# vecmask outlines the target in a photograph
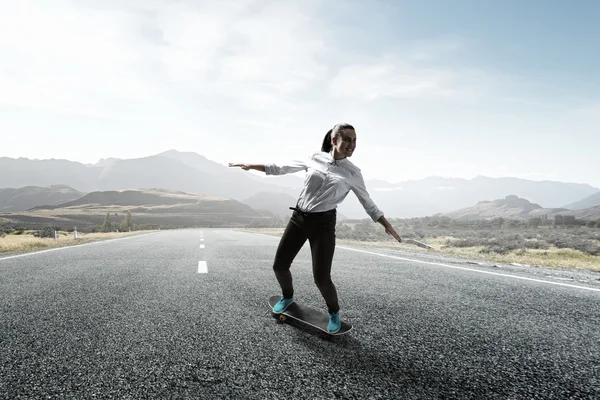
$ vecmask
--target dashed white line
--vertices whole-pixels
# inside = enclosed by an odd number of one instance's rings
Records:
[[[202,243],[200,246],[201,249],[204,249],[205,247],[204,243],[203,245]]]
[[[206,273],[208,272],[207,265],[206,261],[199,261],[198,266],[198,273]]]

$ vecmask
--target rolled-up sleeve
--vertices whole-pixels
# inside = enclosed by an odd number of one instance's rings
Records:
[[[367,190],[362,174],[359,170],[354,176],[352,180],[352,184],[351,189],[355,194],[362,205],[366,212],[371,218],[375,223],[384,213],[376,205],[371,198]]]
[[[266,175],[283,175],[296,172],[303,170],[307,170],[308,166],[306,161],[302,160],[294,160],[285,164],[265,163],[265,171]]]

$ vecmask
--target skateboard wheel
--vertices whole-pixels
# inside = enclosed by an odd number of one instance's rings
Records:
[[[285,321],[287,317],[284,315],[280,315],[279,318],[281,321]]]

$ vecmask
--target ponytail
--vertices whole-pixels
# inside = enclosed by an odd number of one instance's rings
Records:
[[[324,137],[321,149],[322,152],[327,152],[328,154],[331,150],[332,149],[331,136],[333,130],[331,128]]]

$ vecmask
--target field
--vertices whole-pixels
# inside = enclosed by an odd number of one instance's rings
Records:
[[[493,221],[487,223],[475,222],[471,223],[455,221],[428,219],[418,219],[390,221],[403,239],[415,239],[432,246],[433,250],[424,249],[411,244],[397,242],[386,234],[383,227],[370,221],[345,221],[337,224],[336,235],[338,244],[348,244],[366,247],[388,248],[427,253],[436,252],[462,258],[504,263],[513,263],[545,267],[576,269],[600,272],[600,229],[583,226],[567,227],[540,226],[536,228],[512,224],[495,225]],[[252,230],[258,232],[278,236],[282,234],[283,228]]]
[[[4,234],[0,235],[0,254],[7,253],[20,253],[60,247],[76,245],[109,239],[113,239],[142,234],[152,232],[150,231],[143,231],[123,232],[119,233],[115,232],[97,233],[78,233],[78,239],[74,239],[74,233],[61,231],[57,232],[57,239],[51,238],[42,238],[33,236],[32,232],[26,231],[20,234]]]

